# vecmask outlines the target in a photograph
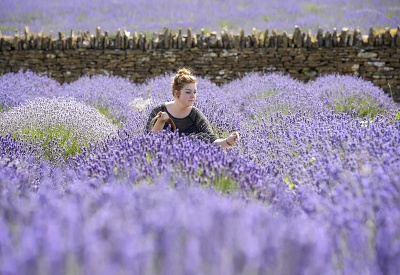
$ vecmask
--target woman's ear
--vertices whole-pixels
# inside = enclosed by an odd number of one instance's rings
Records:
[[[180,91],[179,90],[175,90],[174,92],[174,96],[178,98],[179,98],[180,94]]]

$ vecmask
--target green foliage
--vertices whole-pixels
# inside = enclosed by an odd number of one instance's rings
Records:
[[[211,122],[211,124],[210,122],[213,131],[218,137],[223,138],[228,137],[230,135],[230,131],[227,131],[229,130],[219,128],[218,126]]]
[[[396,118],[394,119],[400,121],[400,111],[399,111],[395,114],[394,118]]]
[[[238,191],[239,189],[238,183],[233,179],[230,177],[223,175],[219,175],[221,176],[217,176],[212,182],[210,179],[204,179],[206,180],[202,182],[204,183],[208,186],[212,185],[214,187],[218,190],[225,194]],[[199,168],[199,169],[195,170],[198,177],[201,177],[203,173],[203,170]]]
[[[394,18],[396,15],[396,14],[392,12],[388,12],[387,14],[386,12],[386,17],[390,19]]]
[[[262,110],[256,114],[252,115],[250,115],[250,118],[254,120],[266,119],[270,118],[272,114],[281,113],[279,114],[285,115],[289,115],[296,112],[295,108],[292,107],[285,104],[277,104],[275,105],[268,106],[263,110]]]
[[[119,171],[118,167],[115,166],[113,169],[113,172],[115,176],[117,176]]]
[[[220,176],[214,180],[215,181],[211,183],[216,189],[221,191],[223,193],[227,193],[237,191],[239,188],[238,184],[231,178],[229,177],[224,176]]]
[[[282,92],[279,90],[270,89],[272,90],[267,90],[259,91],[255,97],[257,99],[266,99],[270,97],[271,96],[276,96],[280,94]]]
[[[265,104],[266,108],[255,114],[251,114],[250,117],[251,119],[258,120],[264,118],[269,118],[272,114],[276,113],[280,113],[284,115],[288,115],[295,111],[296,110],[292,107],[285,104],[275,104],[271,105],[269,104]],[[270,97],[279,95],[282,91],[280,90],[270,89],[268,90],[264,90],[258,91],[254,97],[257,100],[264,100],[269,98]]]
[[[304,8],[306,12],[314,13],[318,13],[320,12],[320,8],[314,4],[312,3],[308,3],[304,6],[306,7]]]
[[[264,22],[267,22],[271,19],[266,15],[264,15],[261,17]]]
[[[96,106],[96,108],[99,112],[100,113],[112,121],[112,123],[118,126],[118,128],[122,128],[122,121],[119,119],[114,117],[106,107],[102,106]]]
[[[61,153],[61,154],[65,161],[69,156],[74,156],[81,153],[81,147],[88,147],[88,143],[80,143],[74,132],[70,129],[67,129],[64,125],[55,126],[49,127],[44,130],[33,128],[27,128],[23,129],[21,133],[14,133],[13,136],[15,138],[19,138],[24,141],[29,143],[30,142],[40,144],[44,154],[45,158],[51,161],[57,161],[57,153]]]
[[[203,174],[203,169],[198,168],[196,171],[197,176],[201,177],[200,176]]]
[[[87,14],[83,13],[80,13],[77,18],[77,20],[76,18],[77,22],[81,22],[87,18]]]
[[[9,110],[10,108],[6,106],[5,106],[0,103],[0,113],[3,112],[5,112]]]
[[[212,31],[209,29],[203,28],[202,31],[206,34],[210,34]]]
[[[14,29],[12,27],[4,25],[0,25],[0,31],[14,31]]]
[[[149,153],[147,153],[145,154],[146,160],[149,164],[153,159],[152,155]]]
[[[38,14],[34,13],[31,13],[27,15],[28,20],[33,21],[37,19],[39,17]]]
[[[33,13],[29,13],[25,15],[26,16],[22,18],[22,23],[27,24],[32,23],[30,22],[34,21],[40,17],[38,13],[31,12]]]
[[[362,98],[358,96],[352,96],[338,102],[333,103],[334,112],[339,113],[343,112],[349,114],[353,114],[354,112],[359,116],[357,117],[363,118],[368,117],[373,118],[377,115],[383,112],[382,107],[378,106],[374,99],[370,97],[364,97]]]
[[[297,188],[297,185],[294,183],[293,182],[290,178],[291,177],[286,176],[288,177],[284,177],[283,180],[286,184],[288,186],[289,190],[293,190]]]
[[[222,20],[220,21],[219,21],[217,25],[221,28],[227,27],[229,29],[233,29],[236,27],[228,20]]]

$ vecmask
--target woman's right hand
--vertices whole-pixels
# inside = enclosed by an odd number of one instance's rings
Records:
[[[157,115],[157,120],[161,121],[161,122],[165,123],[169,118],[168,114],[165,112],[160,111]]]

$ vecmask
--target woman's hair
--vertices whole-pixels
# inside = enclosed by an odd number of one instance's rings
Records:
[[[173,95],[175,90],[180,91],[186,83],[197,83],[197,81],[195,77],[191,75],[191,73],[190,69],[184,68],[180,68],[182,69],[179,69],[175,77],[173,77],[173,79],[171,83],[172,89],[172,91]]]

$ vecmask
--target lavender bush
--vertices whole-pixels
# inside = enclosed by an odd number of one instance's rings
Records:
[[[335,28],[341,29],[342,27],[359,28],[366,35],[370,27],[386,27],[395,28],[399,22],[400,14],[400,7],[398,1],[393,0],[377,1],[313,1],[266,1],[249,0],[219,1],[161,1],[157,0],[147,1],[92,1],[83,3],[77,0],[67,1],[32,0],[28,2],[20,0],[3,0],[0,12],[0,31],[4,34],[14,34],[15,29],[23,30],[27,24],[34,33],[42,31],[46,33],[62,31],[69,34],[70,29],[94,32],[97,26],[114,33],[119,29],[125,28],[131,32],[135,31],[149,33],[160,31],[165,27],[175,30],[191,27],[194,32],[199,33],[202,27],[207,31],[218,31],[225,27],[237,34],[242,27],[248,35],[254,27],[259,30],[263,31],[267,28],[282,31],[292,32],[296,24],[306,30],[311,28],[316,33],[319,26],[327,30],[331,31]]]
[[[121,78],[103,76],[83,77],[74,83],[58,85],[48,79],[28,72],[1,76],[0,83],[6,83],[0,103],[7,107],[0,115],[1,134],[0,141],[0,273],[11,274],[29,273],[40,274],[52,273],[217,274],[365,274],[397,274],[400,270],[399,230],[400,226],[400,131],[399,106],[378,88],[358,78],[333,75],[305,84],[280,74],[248,74],[241,79],[217,87],[206,79],[199,78],[197,107],[205,113],[216,132],[222,135],[232,130],[239,130],[242,138],[238,145],[228,150],[223,150],[194,138],[180,137],[176,133],[144,134],[144,126],[151,109],[157,103],[171,99],[170,75],[159,76],[140,85]],[[22,138],[16,139],[11,135],[33,125],[34,130],[56,124],[67,126],[82,140],[91,140],[90,144],[61,165],[36,158],[38,148]]]
[[[41,144],[37,148],[43,147],[44,153],[46,157],[56,161],[59,154],[53,152],[56,150],[61,150],[60,154],[66,157],[77,154],[82,146],[87,146],[91,143],[104,140],[117,134],[117,127],[108,119],[102,115],[95,109],[85,105],[71,98],[55,98],[51,99],[38,97],[30,101],[26,101],[22,105],[14,107],[7,111],[0,114],[0,134],[5,136],[10,135],[20,138],[29,143],[37,143]]]
[[[39,75],[30,71],[22,72],[16,73],[7,74],[0,76],[0,111],[5,111],[13,107],[17,106],[26,101],[34,99],[39,96],[49,98],[51,98],[59,95],[61,91],[61,85],[56,81],[47,77]]]

